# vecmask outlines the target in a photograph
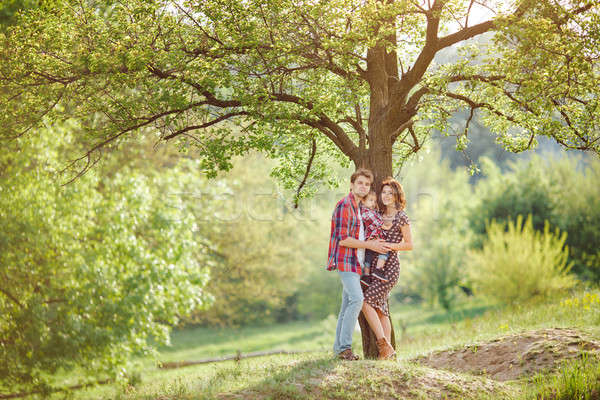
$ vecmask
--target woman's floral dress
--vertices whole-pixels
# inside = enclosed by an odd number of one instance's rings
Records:
[[[384,267],[384,273],[388,281],[386,282],[375,278],[370,280],[370,284],[364,291],[364,300],[373,307],[380,310],[385,315],[389,316],[388,304],[388,300],[391,289],[395,286],[398,280],[400,268],[398,257],[396,251],[391,251]],[[385,239],[387,242],[400,243],[403,238],[401,227],[410,224],[409,218],[404,211],[398,211],[394,217],[392,225],[389,230],[381,229]],[[376,266],[377,260],[375,256],[371,265],[371,270]]]

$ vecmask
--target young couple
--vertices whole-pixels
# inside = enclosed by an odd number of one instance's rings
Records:
[[[341,309],[338,318],[335,341],[333,348],[335,355],[344,360],[355,360],[359,359],[351,350],[353,332],[361,309],[377,339],[378,359],[392,358],[396,353],[391,345],[391,325],[389,317],[388,302],[389,293],[397,282],[399,274],[399,263],[396,251],[412,251],[412,243],[409,220],[405,212],[406,200],[402,186],[394,178],[388,178],[383,181],[377,196],[378,214],[364,204],[372,190],[373,176],[372,172],[366,169],[357,169],[350,178],[350,193],[337,203],[332,218],[327,270],[337,270],[343,286]],[[365,264],[365,249],[388,257],[371,257],[370,265]],[[367,267],[376,274],[361,285],[361,276]],[[385,261],[383,268],[376,268],[380,258]]]

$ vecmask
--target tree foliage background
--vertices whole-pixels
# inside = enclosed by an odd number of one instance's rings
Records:
[[[36,136],[23,137],[5,146],[0,158],[0,223],[2,230],[0,237],[0,312],[2,319],[0,326],[0,368],[3,390],[35,387],[46,391],[52,383],[52,373],[80,368],[94,376],[126,374],[128,369],[116,369],[128,364],[134,354],[148,353],[156,343],[169,343],[169,329],[193,310],[206,307],[211,298],[205,289],[213,263],[207,248],[193,232],[196,222],[193,214],[177,214],[162,201],[161,194],[165,189],[174,190],[190,185],[190,165],[158,171],[125,168],[115,171],[110,178],[102,177],[102,171],[109,172],[110,164],[79,179],[76,184],[62,187],[57,169],[64,158],[59,155],[77,146],[72,142],[74,125],[39,130]]]

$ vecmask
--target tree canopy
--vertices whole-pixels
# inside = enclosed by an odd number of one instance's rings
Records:
[[[25,11],[2,35],[0,78],[0,133],[5,139],[25,134],[46,118],[52,121],[73,117],[80,121],[88,149],[74,165],[85,171],[108,147],[141,130],[158,129],[164,141],[176,140],[181,147],[197,146],[204,170],[211,176],[231,167],[231,157],[256,149],[282,161],[276,175],[290,187],[297,187],[300,195],[328,178],[327,165],[333,161],[371,167],[379,179],[420,149],[434,128],[456,136],[459,150],[468,143],[469,124],[476,112],[508,150],[516,152],[531,148],[539,135],[549,136],[566,148],[599,152],[598,58],[600,54],[600,3],[596,0],[531,1],[363,0],[242,0],[174,1],[161,0],[60,0],[45,8]],[[445,121],[460,109],[469,113],[464,126],[451,133]],[[453,47],[461,56],[454,62],[436,63],[436,56]],[[471,39],[484,36],[483,45],[475,46]]]

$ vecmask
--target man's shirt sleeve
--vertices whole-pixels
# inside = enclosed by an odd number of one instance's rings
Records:
[[[349,223],[349,208],[345,203],[341,203],[334,212],[333,216],[335,228],[335,237],[340,241],[344,240],[351,235]]]

